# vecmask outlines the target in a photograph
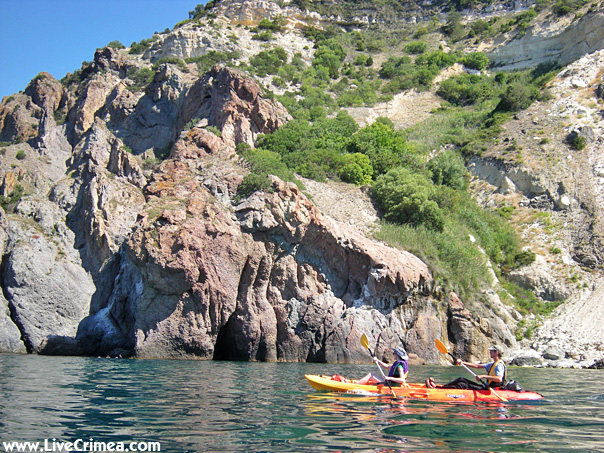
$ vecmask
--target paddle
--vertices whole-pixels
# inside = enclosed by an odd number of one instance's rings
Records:
[[[454,355],[450,353],[446,347],[439,339],[435,339],[435,344],[438,351],[445,354],[449,354],[453,359],[455,363],[457,363],[457,359]],[[488,384],[481,379],[479,379],[485,389],[488,389],[496,396],[502,401],[507,402],[507,400],[501,396],[492,388],[488,386]],[[461,365],[476,378],[479,376],[471,370],[462,362]]]
[[[368,339],[365,333],[363,333],[360,340],[361,345],[369,351],[372,358],[376,357],[375,356],[373,352],[370,348]],[[389,381],[386,377],[380,365],[376,364],[381,373],[393,396],[396,398],[396,394],[393,390]]]

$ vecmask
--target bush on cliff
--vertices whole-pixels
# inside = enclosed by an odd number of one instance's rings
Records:
[[[428,229],[441,232],[444,228],[445,222],[445,214],[434,200],[436,193],[436,189],[432,182],[420,173],[415,173],[406,168],[398,167],[389,171],[384,175],[377,178],[370,192],[384,213],[384,218],[389,221],[401,224],[408,224],[416,226],[423,226]]]

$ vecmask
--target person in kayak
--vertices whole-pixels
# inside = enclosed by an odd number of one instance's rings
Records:
[[[358,381],[357,384],[367,385],[385,383],[385,379],[389,381],[391,386],[407,386],[406,380],[408,372],[408,355],[406,351],[403,347],[398,347],[393,349],[394,363],[391,365],[381,361],[376,357],[372,358],[377,365],[387,369],[389,368],[388,374],[385,378],[376,376],[371,373],[368,374]]]
[[[503,352],[499,346],[493,345],[489,350],[492,361],[486,364],[476,364],[456,359],[459,365],[466,365],[467,367],[486,370],[487,375],[478,375],[475,381],[462,377],[456,379],[448,384],[442,385],[436,385],[433,378],[429,377],[426,381],[426,387],[430,388],[459,389],[468,389],[477,390],[484,389],[482,382],[486,381],[489,387],[496,389],[505,385],[507,375],[507,371],[504,363],[502,359]]]

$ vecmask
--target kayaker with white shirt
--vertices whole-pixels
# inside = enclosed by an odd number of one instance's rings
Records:
[[[436,385],[432,377],[425,381],[428,388],[470,389],[479,390],[485,388],[483,382],[487,382],[488,386],[496,389],[505,385],[506,381],[507,371],[504,363],[502,359],[503,352],[500,346],[494,345],[488,349],[492,360],[493,361],[486,364],[479,364],[463,361],[457,358],[457,363],[466,367],[485,370],[487,374],[477,375],[475,381],[462,377],[458,378],[451,382],[442,386]]]

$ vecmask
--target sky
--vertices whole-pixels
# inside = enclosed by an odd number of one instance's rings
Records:
[[[0,0],[0,98],[22,91],[37,74],[44,71],[59,79],[81,67],[82,61],[93,61],[95,50],[116,40],[128,47],[133,43],[151,37],[155,31],[161,32],[188,18],[188,13],[199,4],[205,4],[208,0]]]

